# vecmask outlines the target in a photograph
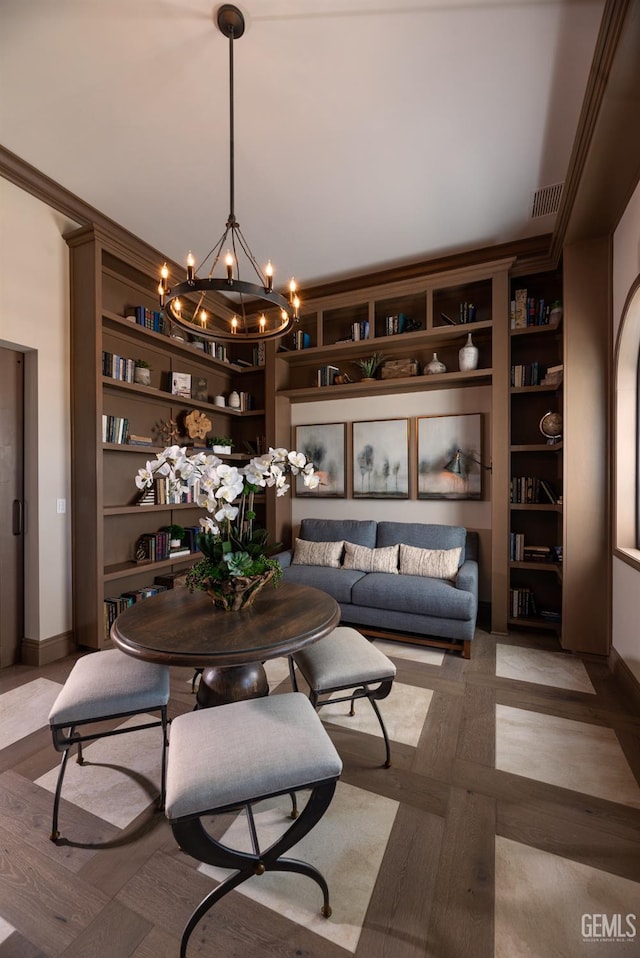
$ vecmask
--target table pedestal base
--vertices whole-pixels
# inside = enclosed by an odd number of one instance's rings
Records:
[[[262,697],[269,694],[269,687],[264,667],[260,662],[230,667],[208,667],[203,670],[197,692],[197,708],[206,708],[257,697]]]

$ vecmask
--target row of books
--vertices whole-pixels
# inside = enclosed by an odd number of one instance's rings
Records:
[[[253,396],[249,392],[243,391],[238,391],[239,401],[239,405],[234,408],[238,409],[241,413],[242,412],[250,410],[254,408],[254,403]]]
[[[184,536],[180,546],[172,549],[169,532],[162,530],[152,533],[145,533],[138,538],[135,551],[136,563],[159,562],[174,558],[181,558],[197,551],[197,536],[200,531],[199,527],[187,527],[184,531]]]
[[[354,321],[351,326],[351,341],[358,341],[370,339],[370,325],[368,320]]]
[[[509,560],[516,562],[529,562],[556,563],[562,561],[562,546],[554,545],[535,545],[526,543],[524,534],[520,533],[510,533],[509,542]]]
[[[533,591],[528,587],[509,589],[509,610],[511,618],[530,618],[537,615],[537,607]]]
[[[542,371],[539,361],[535,361],[527,364],[515,364],[511,366],[511,387],[535,386],[540,384]]]
[[[339,367],[331,365],[327,365],[320,367],[317,371],[317,386],[324,386],[333,385],[335,382],[336,376],[340,375],[340,371]]]
[[[104,634],[106,639],[108,639],[111,627],[119,614],[129,607],[140,601],[167,590],[167,586],[156,584],[123,593],[119,596],[105,598],[103,606],[104,614]]]
[[[161,311],[153,310],[143,305],[136,305],[138,306],[128,307],[125,311],[125,315],[133,317],[137,324],[158,333],[165,333],[164,315]]]
[[[476,321],[477,315],[477,308],[473,303],[466,301],[462,301],[459,305],[457,318],[452,317],[445,313],[441,312],[440,317],[444,325],[456,325],[472,323]]]
[[[309,333],[302,330],[295,330],[292,337],[293,345],[294,350],[300,350],[310,348],[311,344],[311,337]]]
[[[514,298],[511,302],[511,313],[510,322],[511,328],[523,328],[533,326],[548,325],[550,321],[552,305],[543,298],[529,297],[527,289],[521,288],[514,291]]]
[[[166,477],[156,477],[152,486],[141,493],[138,500],[138,506],[161,505],[173,505],[197,503],[200,492],[199,481],[195,481],[192,485],[186,488]]]
[[[102,443],[126,444],[128,442],[129,420],[122,417],[102,414]]]
[[[559,503],[559,497],[552,483],[545,479],[529,476],[513,476],[510,482],[510,502],[524,504],[543,504],[548,503],[555,504]]]
[[[384,331],[385,335],[395,335],[405,332],[407,321],[407,317],[402,313],[385,317],[384,326]]]
[[[134,382],[135,361],[103,350],[102,353],[102,375],[116,380],[130,383]]]

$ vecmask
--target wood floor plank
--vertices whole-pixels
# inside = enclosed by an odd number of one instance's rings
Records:
[[[356,958],[421,958],[425,954],[428,921],[433,898],[444,825],[444,820],[437,816],[429,815],[405,805],[399,808],[388,842],[377,883],[374,889],[356,952]]]
[[[56,845],[50,841],[53,800],[53,794],[12,771],[0,774],[0,818],[4,828],[17,835],[30,847],[73,872],[78,872],[96,853],[96,848],[86,848]],[[108,840],[117,834],[115,827],[93,817],[79,809],[65,805],[64,816],[68,810],[73,817],[73,831],[76,841]],[[65,822],[68,826],[71,818],[65,818]]]
[[[549,816],[550,820],[580,821],[606,833],[636,842],[640,836],[640,810],[522,776],[499,770],[491,770],[477,763],[457,760],[453,768],[452,779],[454,784],[476,790],[487,796],[505,800],[522,805],[531,804],[532,809]]]
[[[578,819],[570,820],[550,817],[546,808],[537,810],[530,802],[516,803],[498,801],[496,833],[502,836],[599,869],[640,883],[640,832],[636,841],[610,833],[605,833]]]
[[[469,759],[492,768],[495,764],[495,692],[493,688],[481,685],[467,685],[457,745],[456,759]]]
[[[445,821],[435,883],[434,901],[430,919],[426,954],[430,958],[456,958],[470,954],[475,958],[493,958],[494,932],[495,827],[496,811],[496,800],[467,789],[452,788],[448,812]]]
[[[413,771],[444,782],[449,782],[452,763],[455,757],[464,704],[461,696],[453,696],[434,691],[430,705],[426,721],[416,748],[414,760],[411,767]]]
[[[108,898],[94,889],[85,881],[69,872],[64,866],[55,864],[46,856],[38,853],[4,828],[0,826],[0,897],[2,917],[32,943],[49,955],[59,955],[97,916],[108,903]]]
[[[138,914],[116,901],[110,901],[91,923],[81,932],[64,952],[62,958],[127,958],[147,936],[152,926]]]

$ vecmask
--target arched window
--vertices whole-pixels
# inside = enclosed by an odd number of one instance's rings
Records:
[[[623,312],[617,336],[615,359],[614,459],[614,549],[619,555],[640,565],[640,275],[630,290]]]

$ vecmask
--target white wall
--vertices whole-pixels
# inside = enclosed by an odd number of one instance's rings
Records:
[[[69,394],[69,256],[63,234],[76,225],[21,189],[0,177],[0,345],[25,352],[25,504],[26,522],[25,545],[25,638],[39,641],[71,630],[70,406]],[[56,514],[57,499],[67,499],[67,512],[63,515]]]
[[[640,619],[640,571],[614,556],[612,572],[612,602],[612,645],[635,676],[640,682],[640,630],[638,626]],[[613,322],[612,341],[615,347],[625,302],[631,288],[640,273],[640,187],[639,183],[614,235],[613,258]],[[635,408],[632,412],[633,426],[635,423]]]
[[[483,413],[483,461],[489,465],[490,453],[490,427],[491,387],[472,388],[419,391],[393,396],[375,396],[332,401],[291,404],[291,426],[319,423],[369,421],[448,414]],[[359,498],[327,499],[292,497],[292,523],[295,534],[302,518],[308,517],[369,519],[452,524],[460,525],[481,532],[482,549],[485,555],[490,555],[491,503],[490,473],[485,473],[485,499],[481,501],[384,500]],[[490,569],[482,569],[480,595],[483,600],[490,601]],[[410,468],[415,469],[415,441],[410,456]],[[346,489],[352,487],[349,476]]]

